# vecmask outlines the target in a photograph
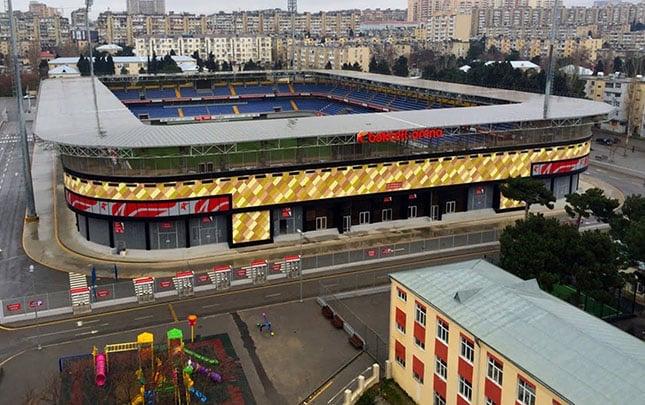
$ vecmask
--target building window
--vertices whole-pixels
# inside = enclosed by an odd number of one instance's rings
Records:
[[[525,380],[520,377],[518,380],[518,403],[525,405],[535,405],[536,398],[535,387],[531,384]]]
[[[470,402],[472,397],[472,388],[471,383],[461,376],[459,376],[459,394],[465,399]]]
[[[446,405],[446,401],[445,400],[440,394],[435,391],[434,394],[434,398],[433,405]]]
[[[413,378],[418,382],[422,384],[423,384],[424,380],[424,364],[415,356],[413,356]]]
[[[491,399],[487,397],[486,400],[486,405],[497,405],[494,400]]]
[[[502,363],[493,358],[489,356],[488,359],[488,363],[487,374],[488,378],[496,383],[501,386],[503,379],[503,367]]]
[[[414,334],[413,332],[415,345],[424,351],[425,349],[425,328],[418,323],[415,323],[414,326]]]
[[[405,346],[403,346],[400,342],[396,341],[395,342],[395,359],[398,364],[403,367],[407,366],[406,365],[405,354]]]
[[[442,359],[438,357],[435,357],[435,371],[438,376],[445,380],[447,379],[447,363]]]
[[[397,329],[401,332],[405,334],[406,330],[406,316],[405,312],[398,308],[396,308],[395,317],[395,321]]]
[[[448,344],[449,334],[449,328],[448,323],[438,318],[437,321],[437,337],[438,339],[446,344]]]
[[[425,306],[422,305],[417,302],[415,304],[416,309],[415,314],[415,319],[420,325],[425,326],[426,324],[426,310]]]
[[[407,302],[407,293],[401,289],[399,288],[397,288],[397,292],[398,298],[405,302]]]
[[[445,212],[448,213],[454,213],[456,210],[456,201],[447,201],[446,204]]]
[[[460,353],[461,357],[471,363],[474,361],[474,346],[473,342],[469,339],[462,335],[461,338],[461,344]]]

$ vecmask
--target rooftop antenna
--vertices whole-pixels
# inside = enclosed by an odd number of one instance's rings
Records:
[[[16,99],[18,107],[19,128],[19,132],[23,161],[23,173],[25,177],[25,192],[27,196],[27,209],[25,219],[26,222],[34,222],[38,220],[35,204],[31,171],[31,163],[25,121],[21,77],[21,71],[20,60],[16,38],[15,25],[11,0],[6,0],[5,8],[8,14],[11,43],[11,50],[14,67],[14,80]]]
[[[89,53],[90,77],[91,78],[93,101],[97,126],[98,134],[101,137],[105,136],[105,132],[101,127],[96,90],[94,71],[94,65],[92,43],[91,35],[90,31],[89,14],[90,8],[93,4],[93,0],[86,0],[86,33],[88,45]]]
[[[288,11],[291,17],[291,61],[292,69],[294,70],[296,69],[295,58],[295,27],[297,8],[297,0],[288,0]]]
[[[546,119],[549,113],[549,106],[555,67],[555,59],[554,46],[556,39],[556,35],[558,28],[558,0],[553,0],[553,9],[552,14],[553,18],[550,35],[549,55],[549,59],[546,77],[545,91],[543,113],[543,118]]]

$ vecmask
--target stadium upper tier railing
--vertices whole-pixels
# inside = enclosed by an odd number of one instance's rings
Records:
[[[391,142],[374,144],[356,143],[354,134],[344,137],[291,139],[275,141],[248,142],[216,147],[212,146],[164,148],[150,149],[106,150],[68,147],[59,144],[57,148],[65,168],[81,174],[131,177],[188,176],[209,173],[226,176],[226,172],[294,166],[300,167],[317,164],[368,161],[372,159],[413,159],[417,155],[460,153],[479,153],[506,148],[536,147],[582,140],[590,137],[593,122],[579,123],[550,127],[487,131],[482,131],[448,134],[443,137],[402,142]]]

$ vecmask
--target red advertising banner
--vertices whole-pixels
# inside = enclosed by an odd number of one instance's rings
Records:
[[[161,280],[159,283],[160,288],[170,288],[172,285],[172,281],[170,280]]]
[[[589,165],[589,156],[584,156],[584,157],[559,161],[539,163],[533,163],[531,172],[533,176],[537,176],[546,175],[567,173],[579,170],[585,168]]]
[[[357,134],[356,139],[358,144],[367,143],[403,142],[409,140],[413,140],[425,138],[440,138],[444,136],[444,130],[441,128],[422,128],[424,129],[390,131],[376,132],[362,131]]]
[[[100,289],[102,290],[97,290],[96,295],[100,298],[106,298],[110,296],[111,294],[110,290],[106,289]]]
[[[21,304],[19,303],[14,303],[6,305],[6,306],[8,310],[9,311],[13,312],[21,310]]]
[[[68,204],[73,208],[79,211],[109,216],[119,217],[142,218],[151,218],[197,214],[204,214],[228,211],[230,207],[229,197],[225,196],[220,196],[181,201],[143,201],[139,202],[121,201],[101,201],[78,195],[66,190],[66,199]],[[161,224],[166,227],[172,227],[172,222]]]

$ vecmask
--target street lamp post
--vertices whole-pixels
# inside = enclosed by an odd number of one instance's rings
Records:
[[[299,257],[300,255],[299,270],[299,302],[302,303],[303,301],[303,277],[302,270],[303,272],[302,256],[303,246],[304,236],[303,232],[299,229],[296,229],[296,231],[300,236],[300,250]]]
[[[40,341],[40,332],[38,320],[38,308],[40,305],[40,300],[36,297],[35,282],[34,265],[29,265],[29,272],[31,276],[32,286],[32,296],[35,297],[34,302],[34,308],[36,327],[36,337],[37,349],[41,351],[42,347]]]

